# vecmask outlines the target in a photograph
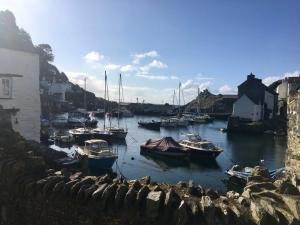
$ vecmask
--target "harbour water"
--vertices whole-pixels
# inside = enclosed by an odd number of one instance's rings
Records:
[[[176,129],[162,129],[159,131],[153,131],[138,127],[138,120],[158,120],[161,118],[155,117],[136,116],[131,118],[121,119],[120,126],[128,128],[128,134],[126,140],[126,144],[114,144],[113,148],[118,154],[118,158],[117,163],[113,166],[113,170],[118,173],[121,172],[127,179],[136,179],[147,175],[151,176],[151,181],[171,183],[174,184],[180,181],[186,181],[193,180],[194,184],[212,188],[226,192],[227,187],[222,180],[227,178],[223,172],[234,164],[239,164],[245,166],[254,166],[259,164],[262,158],[266,166],[270,169],[274,169],[284,166],[285,153],[286,147],[286,137],[276,137],[269,135],[263,135],[251,136],[243,134],[229,134],[221,132],[220,129],[226,127],[227,121],[217,120],[208,124],[202,124]],[[171,136],[176,140],[184,138],[184,134],[189,132],[198,132],[202,138],[209,140],[224,149],[224,152],[219,155],[215,163],[209,162],[190,161],[180,160],[166,160],[159,158],[151,158],[147,156],[140,155],[140,145],[150,138],[156,139],[166,136]],[[70,148],[63,148],[54,145],[50,146],[55,149],[65,151],[72,157],[74,153],[74,146]],[[98,126],[103,126],[103,120],[99,119]],[[113,125],[117,124],[116,120],[112,120]]]

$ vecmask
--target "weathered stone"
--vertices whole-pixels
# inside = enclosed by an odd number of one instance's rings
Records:
[[[299,195],[299,190],[292,184],[287,181],[284,181],[280,183],[278,187],[278,192],[282,194],[297,195]]]
[[[103,176],[98,179],[97,183],[101,184],[106,183],[111,183],[112,181],[112,179],[110,175],[107,174]]]
[[[52,177],[52,179],[49,179],[46,183],[43,188],[43,195],[45,195],[45,196],[51,191],[52,191],[55,184],[58,183],[63,180],[63,177],[61,176],[54,176],[56,177]]]
[[[73,185],[79,181],[77,180],[72,180],[68,182],[67,182],[64,187],[63,193],[65,194],[69,194]]]
[[[205,194],[211,198],[212,199],[217,199],[219,196],[219,194],[215,191],[209,188],[209,190],[208,188],[205,192]]]
[[[117,208],[120,208],[122,205],[126,194],[128,190],[128,187],[125,185],[123,184],[119,186],[116,192],[115,199],[115,204]]]
[[[266,210],[266,209],[261,206],[258,202],[252,201],[251,202],[250,207],[250,211],[253,221],[257,224],[264,225],[275,224],[277,223],[275,218],[270,215]]]
[[[189,212],[190,210],[184,200],[183,199],[180,203],[180,204],[177,210],[176,211],[176,215],[177,219],[176,224],[181,225],[185,225],[189,224],[189,222],[191,219],[190,213]]]
[[[85,191],[90,187],[92,186],[89,184],[85,184],[81,186],[77,194],[76,200],[77,199],[79,201],[81,201],[85,199]]]
[[[142,210],[144,209],[147,196],[150,191],[148,187],[147,186],[143,186],[139,191],[137,195],[137,199],[136,197],[137,202],[137,206]]]
[[[157,192],[158,191],[162,191],[161,187],[158,185],[156,185],[153,190],[153,191]]]
[[[133,208],[134,205],[137,197],[137,192],[135,188],[134,187],[133,185],[127,192],[124,199],[124,203],[125,207],[129,208]]]
[[[142,186],[138,180],[135,180],[132,185],[131,188],[132,188],[136,191],[139,191]]]
[[[172,189],[171,188],[169,192],[167,192],[165,199],[165,210],[167,214],[169,214],[173,213],[176,208],[178,208],[179,204],[180,204],[181,200],[178,194]]]
[[[93,200],[97,200],[101,199],[103,193],[106,188],[107,188],[108,184],[104,183],[105,184],[100,185],[97,190],[94,191],[92,195],[92,198]]]
[[[98,185],[94,184],[88,188],[84,191],[84,200],[86,200],[90,199],[93,193],[98,189]]]
[[[186,188],[187,186],[187,184],[185,182],[181,181],[179,181],[176,185],[177,187],[182,188]]]
[[[102,197],[102,207],[106,208],[109,203],[112,202],[113,202],[117,188],[118,188],[117,184],[114,183],[110,185],[104,190],[101,199]]]
[[[59,181],[61,182],[56,183],[53,189],[53,192],[57,194],[58,193],[63,191],[65,184],[65,182],[63,181]]]
[[[215,224],[215,217],[214,219],[215,212],[215,208],[214,204],[209,196],[202,196],[200,204],[200,208],[202,212],[204,219],[207,224]]]
[[[144,185],[149,185],[151,182],[151,177],[150,176],[147,176],[143,177],[140,179],[141,183],[146,184]]]
[[[151,218],[157,218],[159,215],[161,208],[163,204],[164,198],[165,197],[163,192],[161,191],[156,191],[158,192],[152,191],[147,196],[146,208],[147,212],[147,216]]]
[[[270,174],[267,168],[262,166],[257,166],[255,167],[254,167],[252,172],[251,175],[252,176],[259,176],[267,178],[271,178]]]
[[[276,190],[276,186],[271,182],[264,182],[260,183],[253,183],[249,185],[248,183],[247,185],[244,189],[244,191],[248,190],[248,189],[252,192],[260,192],[264,190]]]
[[[300,197],[298,196],[293,196],[283,195],[282,198],[285,204],[289,209],[290,211],[297,220],[300,220]]]
[[[226,193],[227,198],[232,199],[238,199],[240,195],[240,194],[234,191],[230,191]]]

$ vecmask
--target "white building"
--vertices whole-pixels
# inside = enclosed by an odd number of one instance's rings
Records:
[[[33,52],[29,52],[0,48],[0,104],[2,108],[12,112],[11,119],[13,129],[21,134],[25,139],[30,140],[40,141],[40,124],[41,106],[40,101],[39,78],[39,55]]]
[[[241,119],[252,121],[258,121],[262,120],[271,119],[276,114],[277,100],[277,94],[272,90],[268,87],[263,84],[261,80],[256,78],[253,74],[247,75],[247,80],[238,86],[238,98],[233,105],[233,111],[232,116],[237,117]]]
[[[276,92],[278,93],[278,97],[279,101],[284,100],[282,101],[286,101],[290,93],[293,92],[297,91],[297,90],[300,86],[300,73],[298,77],[288,77],[284,78],[278,86],[277,85]]]

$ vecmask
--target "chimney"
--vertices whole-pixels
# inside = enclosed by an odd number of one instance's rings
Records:
[[[252,75],[252,71],[247,77],[247,80],[250,80],[255,79],[255,75],[253,73]]]

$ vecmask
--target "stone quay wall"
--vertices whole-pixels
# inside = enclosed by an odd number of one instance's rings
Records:
[[[128,224],[135,225],[140,224],[189,225],[204,224],[211,225],[258,224],[262,225],[279,224],[300,224],[300,197],[298,188],[289,179],[272,180],[265,168],[257,167],[252,174],[242,194],[230,191],[223,195],[211,189],[204,189],[199,186],[194,186],[192,182],[186,183],[180,182],[176,185],[160,184],[151,181],[150,177],[146,177],[136,180],[115,179],[110,173],[102,176],[86,176],[81,172],[71,168],[62,168],[55,164],[55,159],[65,157],[64,153],[57,152],[32,142],[27,142],[10,128],[5,112],[0,112],[0,225],[115,225]]]
[[[286,157],[286,166],[288,174],[292,177],[295,176],[294,179],[300,179],[300,90],[289,97],[288,102],[288,113],[287,111],[288,119],[288,145]]]

